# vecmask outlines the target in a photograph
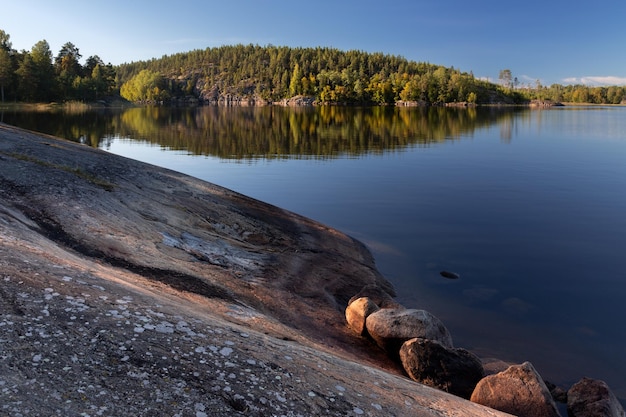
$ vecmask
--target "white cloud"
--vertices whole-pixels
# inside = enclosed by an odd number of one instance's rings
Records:
[[[579,84],[597,86],[605,86],[626,85],[626,77],[610,76],[586,76],[582,77],[571,77],[563,79],[564,84]]]

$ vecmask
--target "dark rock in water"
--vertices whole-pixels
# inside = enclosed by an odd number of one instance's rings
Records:
[[[552,396],[555,401],[561,403],[567,403],[567,391],[564,389],[555,385],[555,384],[548,381],[544,381]]]
[[[623,408],[613,393],[605,382],[585,377],[571,387],[567,394],[567,407],[568,415],[574,417],[622,417],[626,415]]]
[[[442,277],[450,279],[459,279],[460,277],[461,276],[457,273],[448,271],[441,271],[440,274]]]

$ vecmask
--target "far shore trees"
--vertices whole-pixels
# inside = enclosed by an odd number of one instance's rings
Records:
[[[354,50],[344,51],[327,47],[304,48],[298,47],[246,45],[229,45],[175,54],[152,60],[127,63],[115,67],[105,63],[97,55],[88,57],[82,66],[79,48],[71,42],[65,43],[53,59],[49,44],[44,40],[37,42],[30,51],[17,51],[12,48],[9,35],[0,28],[0,100],[42,102],[76,100],[86,102],[100,100],[107,96],[121,96],[131,101],[166,102],[171,99],[214,100],[218,97],[278,101],[300,95],[307,96],[322,104],[359,104],[390,105],[400,101],[436,105],[451,103],[500,104],[523,104],[533,99],[580,103],[623,104],[626,99],[626,86],[599,87],[576,85],[543,87],[539,82],[534,86],[521,86],[510,69],[501,69],[498,84],[474,77],[473,73],[423,62],[410,61],[400,56]]]
[[[71,41],[64,44],[55,58],[46,39],[36,43],[30,51],[17,51],[12,48],[9,35],[0,29],[0,94],[2,102],[8,100],[26,102],[42,102],[75,100],[86,101],[94,101],[103,96],[117,94],[116,75],[114,67],[110,64],[106,64],[97,56],[87,58],[85,66],[80,63],[81,55],[78,48]]]

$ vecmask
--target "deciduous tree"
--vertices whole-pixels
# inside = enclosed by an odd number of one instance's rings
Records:
[[[163,77],[160,73],[148,70],[143,70],[138,74],[120,87],[120,93],[122,97],[130,101],[161,101],[168,98],[168,93],[165,87],[165,81]]]

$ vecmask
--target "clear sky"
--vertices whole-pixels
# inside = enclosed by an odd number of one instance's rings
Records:
[[[497,82],[499,70],[508,69],[522,83],[535,83],[538,79],[543,85],[584,83],[591,85],[626,85],[626,0],[583,2],[564,0],[487,1],[479,0],[395,0],[391,1],[349,0],[318,1],[236,0],[209,1],[113,0],[72,1],[68,0],[3,0],[0,10],[0,28],[10,35],[14,50],[29,50],[39,41],[45,38],[55,56],[65,42],[73,42],[84,58],[97,54],[104,62],[114,64],[156,58],[174,53],[232,44],[250,44],[301,47],[329,46],[345,50],[353,49],[399,55],[411,60],[453,67]]]

